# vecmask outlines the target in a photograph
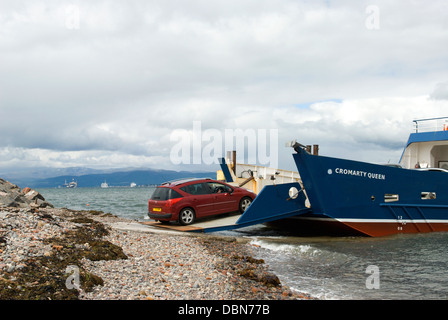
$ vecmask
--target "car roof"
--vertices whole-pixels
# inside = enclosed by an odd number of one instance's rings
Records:
[[[161,186],[176,185],[197,181],[207,180],[214,181],[213,179],[209,178],[182,178],[180,179],[172,180],[162,183]]]

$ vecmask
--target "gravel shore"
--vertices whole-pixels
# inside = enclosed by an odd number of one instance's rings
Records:
[[[194,236],[180,233],[170,234],[140,230],[124,230],[112,227],[118,222],[136,222],[99,212],[70,210],[62,208],[0,208],[0,299],[117,300],[272,300],[311,299],[305,294],[300,294],[281,284],[278,278],[269,271],[264,261],[252,258],[255,247],[238,239],[200,235]]]

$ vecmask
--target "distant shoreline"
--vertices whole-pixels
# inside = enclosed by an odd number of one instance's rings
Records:
[[[77,187],[99,187],[106,181],[111,186],[130,186],[132,182],[137,185],[146,186],[157,185],[170,180],[189,177],[216,177],[216,172],[196,172],[152,169],[138,169],[134,170],[118,169],[113,172],[106,170],[102,172],[94,171],[96,172],[86,173],[67,169],[67,172],[60,174],[53,170],[48,172],[44,175],[32,178],[36,174],[32,172],[24,173],[14,173],[6,174],[8,180],[18,185],[25,186],[36,189],[41,188],[56,188],[60,187],[65,188],[64,185],[68,184],[73,181],[77,182]]]

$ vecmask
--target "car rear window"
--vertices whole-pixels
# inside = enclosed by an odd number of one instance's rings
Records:
[[[179,193],[172,189],[164,187],[157,187],[151,196],[151,200],[158,200],[163,201],[171,199],[180,198],[183,196],[179,194]]]

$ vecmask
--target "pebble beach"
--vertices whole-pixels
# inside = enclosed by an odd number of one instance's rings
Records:
[[[150,228],[136,230],[113,227],[119,224],[136,222],[102,212],[76,211],[63,208],[10,208],[2,207],[0,211],[0,299],[83,300],[284,300],[309,299],[312,298],[282,285],[276,275],[272,274],[263,260],[251,258],[256,247],[237,238],[179,233],[174,234],[152,232]]]

